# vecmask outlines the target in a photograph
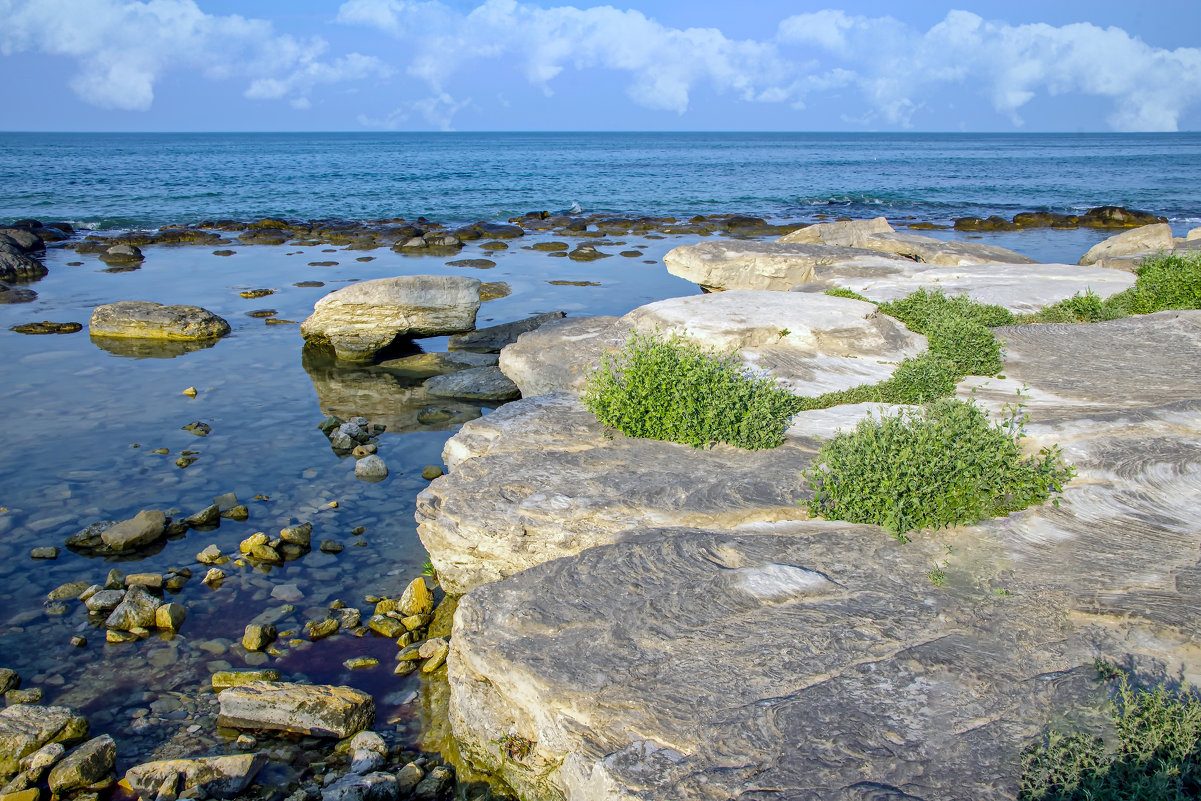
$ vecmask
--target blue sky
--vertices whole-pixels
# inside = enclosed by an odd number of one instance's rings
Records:
[[[511,0],[351,0],[272,2],[220,0],[0,0],[0,130],[122,131],[493,130],[1035,131],[1164,131],[1201,129],[1201,0],[980,3],[882,2],[764,2],[633,0],[612,5]]]

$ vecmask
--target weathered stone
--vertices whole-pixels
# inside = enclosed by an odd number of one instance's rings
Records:
[[[88,734],[88,724],[86,719],[67,707],[27,705],[22,704],[0,709],[0,776],[11,774],[19,770],[20,761],[48,743],[55,742],[70,745],[83,739]]]
[[[0,668],[0,694],[4,694],[11,689],[19,688],[21,683],[21,677],[16,671],[8,668]]]
[[[118,244],[110,247],[100,254],[99,258],[106,263],[115,265],[134,264],[144,261],[144,255],[141,250],[137,246],[130,244]]]
[[[449,374],[432,377],[425,382],[425,387],[434,397],[463,398],[478,400],[501,401],[514,399],[520,396],[520,389],[497,366],[489,366],[464,370]]]
[[[818,264],[845,263],[873,267],[893,261],[909,261],[902,258],[864,249],[839,247],[821,244],[797,244],[743,240],[722,240],[678,247],[668,252],[663,258],[669,272],[709,290],[786,290],[813,280],[814,269]]]
[[[373,725],[375,712],[371,695],[350,687],[322,685],[303,685],[279,682],[254,682],[249,684],[226,689],[219,694],[220,710],[218,725],[237,728],[274,729],[326,737],[346,738]]]
[[[523,397],[565,391],[582,394],[590,374],[600,365],[602,355],[622,348],[631,332],[681,335],[705,347],[721,351],[737,350],[748,370],[768,373],[781,385],[805,396],[886,380],[899,362],[924,350],[925,340],[890,318],[876,314],[873,305],[819,294],[764,291],[732,291],[665,300],[639,307],[616,322],[607,317],[578,323],[564,321],[525,335],[501,354],[500,367],[521,389]]]
[[[389,473],[387,465],[380,456],[371,453],[356,461],[354,469],[355,477],[364,481],[377,482],[387,478]]]
[[[75,333],[82,330],[82,325],[74,322],[60,323],[49,321],[42,321],[11,326],[10,330],[19,333],[33,335],[66,334]]]
[[[480,303],[478,280],[459,276],[402,276],[361,282],[336,291],[318,301],[311,316],[301,324],[301,334],[309,341],[328,341],[333,347],[338,358],[347,361],[370,361],[374,354],[399,337],[444,335],[472,329]]]
[[[89,324],[90,333],[94,337],[178,340],[208,340],[225,336],[231,329],[225,320],[203,308],[187,305],[166,305],[145,301],[123,301],[99,306],[92,313]]]
[[[46,595],[46,599],[52,601],[76,599],[92,585],[85,581],[74,581],[59,586]]]
[[[38,260],[21,253],[16,253],[0,250],[0,281],[31,281],[36,280],[48,274],[47,268]]]
[[[395,638],[406,629],[400,619],[381,614],[377,614],[370,617],[367,622],[368,628],[385,637],[390,638]]]
[[[40,546],[31,549],[30,556],[32,559],[47,560],[52,560],[57,559],[60,550],[54,546]]]
[[[945,241],[926,236],[898,233],[881,217],[870,220],[827,223],[809,226],[781,237],[777,242],[819,244],[864,249],[900,256],[919,262],[945,266],[960,266],[970,264],[995,263],[1032,264],[1033,260],[1004,248],[972,242]]]
[[[59,761],[66,752],[66,747],[61,743],[49,743],[21,760],[21,766],[24,770],[41,772],[51,767]]]
[[[1094,246],[1077,262],[1081,265],[1094,265],[1107,259],[1172,250],[1175,245],[1170,225],[1166,223],[1158,223],[1133,229],[1108,238]]]
[[[495,366],[498,358],[496,354],[459,350],[461,351],[424,353],[380,362],[379,367],[406,377],[423,378],[479,367]]]
[[[239,686],[253,682],[259,681],[276,682],[280,680],[281,674],[278,669],[264,669],[229,671],[217,671],[211,675],[211,686],[215,693],[230,687]]]
[[[117,750],[115,742],[110,735],[105,734],[87,741],[70,752],[49,771],[48,783],[51,790],[56,796],[62,796],[97,783],[107,777],[115,764]]]
[[[333,618],[311,623],[306,626],[310,640],[314,642],[324,639],[337,633],[341,626],[341,621],[337,618]]]
[[[200,563],[209,565],[218,564],[227,559],[215,544],[210,544],[196,555],[196,561]]]
[[[362,775],[353,772],[338,780],[322,791],[321,801],[396,801],[399,796],[397,779],[394,775],[384,772],[373,772]]]
[[[138,585],[145,589],[161,589],[165,583],[162,574],[156,573],[134,573],[126,575],[124,582],[126,588],[134,585]]]
[[[155,624],[158,629],[173,632],[178,632],[186,618],[187,611],[183,605],[178,603],[167,603],[157,607],[155,615]]]
[[[105,621],[105,627],[120,631],[129,631],[134,628],[154,628],[156,619],[156,611],[162,602],[145,591],[142,587],[135,585],[127,590],[121,602],[113,611]]]
[[[417,577],[412,580],[406,588],[399,601],[398,610],[403,616],[418,615],[427,615],[432,613],[434,608],[434,597],[428,588],[423,577]]]
[[[488,353],[497,353],[508,344],[515,342],[520,335],[535,330],[546,323],[565,317],[564,312],[547,312],[526,319],[489,327],[453,336],[449,339],[448,346],[451,351],[460,350]]]
[[[312,524],[308,522],[304,522],[294,526],[286,527],[280,530],[280,537],[283,542],[305,547],[309,547],[311,540]]]
[[[413,791],[413,797],[415,801],[436,801],[445,797],[453,787],[455,775],[453,769],[445,765],[440,765],[433,768],[418,784]]]
[[[101,538],[104,545],[114,551],[129,550],[152,543],[163,535],[166,522],[164,512],[157,510],[143,510],[130,519],[116,523],[102,531]]]
[[[125,590],[100,590],[87,599],[84,603],[89,612],[94,613],[108,613],[117,608],[124,598],[125,594]]]
[[[806,293],[824,288],[840,287],[852,290],[876,302],[881,302],[903,298],[919,288],[937,288],[949,295],[967,294],[981,302],[1000,305],[1016,313],[1030,313],[1090,289],[1104,299],[1133,286],[1135,278],[1131,273],[1119,270],[1056,264],[987,264],[950,267],[901,262],[867,270],[845,264],[817,266],[814,283],[802,288]]]
[[[154,798],[165,783],[173,784],[178,792],[197,791],[207,797],[222,798],[231,798],[246,789],[268,759],[265,753],[248,754],[154,761],[131,768],[125,774],[124,780],[141,798]]]
[[[276,627],[270,623],[260,624],[251,623],[246,626],[242,640],[243,647],[248,651],[255,652],[263,650],[275,641],[278,635]]]
[[[209,506],[202,510],[184,518],[183,522],[191,528],[196,528],[218,526],[220,523],[220,510],[215,504]]]
[[[374,771],[383,766],[386,759],[388,750],[385,742],[379,734],[369,731],[362,731],[355,735],[349,744],[351,759],[351,772],[358,774],[364,774]]]

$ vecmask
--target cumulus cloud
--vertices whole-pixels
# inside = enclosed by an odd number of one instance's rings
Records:
[[[868,17],[831,9],[784,18],[775,34],[759,40],[735,40],[714,29],[680,29],[663,25],[636,10],[621,10],[610,6],[546,8],[517,0],[488,0],[464,12],[434,0],[345,0],[338,12],[339,22],[369,26],[406,43],[400,67],[425,82],[444,109],[452,80],[483,62],[516,63],[530,84],[549,95],[565,70],[603,69],[626,76],[626,92],[635,103],[650,109],[685,113],[699,85],[752,102],[787,103],[797,109],[832,92],[857,94],[859,105],[847,119],[905,127],[920,121],[921,115],[958,92],[982,96],[1006,119],[1021,125],[1020,110],[1037,96],[1077,93],[1107,101],[1109,126],[1119,130],[1175,130],[1183,113],[1201,101],[1201,48],[1158,49],[1119,29],[1082,23],[1057,27],[1041,24],[1017,25],[987,20],[966,11],[953,11],[925,32],[890,17]]]
[[[328,61],[320,60],[328,45],[319,38],[302,39],[277,34],[269,21],[203,13],[193,0],[0,0],[0,55],[32,51],[75,59],[80,68],[69,84],[82,99],[97,106],[126,110],[144,110],[152,106],[155,83],[170,69],[195,70],[210,78],[249,80],[246,96],[253,98],[282,98],[303,109],[308,102],[308,93],[314,86],[389,74],[390,68],[377,59],[355,54]]]

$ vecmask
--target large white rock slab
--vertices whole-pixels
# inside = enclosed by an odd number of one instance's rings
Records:
[[[764,793],[786,798],[1009,799],[1016,796],[1021,750],[1050,723],[1067,719],[1102,734],[1106,687],[1096,681],[1095,657],[1137,667],[1147,679],[1201,681],[1201,655],[1194,636],[1201,624],[1201,527],[1201,372],[1179,368],[1201,359],[1201,312],[1171,312],[1094,325],[1041,325],[1006,328],[1008,381],[1028,386],[1031,447],[1058,443],[1079,472],[1059,501],[970,527],[921,532],[903,546],[877,527],[801,520],[694,528],[628,530],[577,555],[533,565],[520,574],[473,590],[460,601],[449,664],[452,726],[464,754],[475,763],[498,772],[525,798],[582,800],[751,798]],[[474,439],[459,470],[517,445],[507,436]],[[976,394],[987,407],[1014,400],[1010,382],[990,380]],[[532,748],[523,759],[502,758],[495,743],[506,735],[523,738]],[[570,521],[577,497],[557,498],[553,509]],[[946,585],[935,587],[926,574],[936,564],[946,570]],[[562,429],[562,442],[579,441],[578,433]]]
[[[799,244],[738,240],[719,240],[677,247],[663,257],[669,273],[686,279],[708,290],[786,290],[813,280],[813,270],[817,265],[842,262],[872,264],[902,258],[868,250],[817,244]]]
[[[1030,313],[1090,289],[1102,298],[1110,297],[1134,285],[1135,275],[1124,270],[1056,264],[974,264],[952,267],[905,262],[895,265],[879,265],[869,268],[848,264],[830,265],[817,268],[815,282],[799,291],[814,292],[833,287],[850,289],[876,302],[895,300],[906,296],[920,288],[941,289],[949,295],[965,294],[983,302],[1002,306],[1016,313]]]
[[[928,236],[896,232],[882,216],[874,219],[816,224],[790,233],[778,239],[779,243],[811,243],[863,249],[901,256],[915,261],[946,266],[986,263],[1032,264],[1033,260],[1007,249],[973,242],[945,241]]]
[[[1129,230],[1106,239],[1091,248],[1079,261],[1079,265],[1091,265],[1109,259],[1172,250],[1176,245],[1169,223],[1157,223]]]
[[[887,379],[900,361],[926,349],[925,337],[914,334],[890,317],[876,314],[873,304],[815,293],[739,290],[669,299],[639,307],[622,318],[587,318],[553,323],[526,334],[501,352],[500,369],[521,388],[524,397],[560,391],[582,393],[591,372],[600,365],[602,356],[622,349],[631,332],[678,334],[718,352],[735,351],[750,370],[771,376],[782,386],[800,395],[814,395]]]
[[[442,457],[452,472],[434,481],[417,498],[418,533],[447,592],[461,593],[537,564],[619,539],[624,531],[644,526],[667,525],[735,526],[746,522],[804,518],[807,514],[796,502],[803,490],[800,474],[817,450],[813,440],[794,439],[773,450],[750,452],[719,444],[708,450],[653,440],[629,438],[603,428],[574,396],[563,394],[522,399],[468,424],[448,442]]]
[[[823,244],[844,247],[862,247],[861,243],[878,234],[896,232],[883,216],[864,220],[850,220],[816,224],[803,227],[779,237],[776,241],[783,243],[812,244]]]
[[[315,303],[313,314],[301,324],[301,332],[307,341],[330,343],[339,359],[358,362],[370,361],[376,353],[399,337],[437,336],[457,333],[473,329],[480,304],[478,279],[459,276],[432,276],[426,275],[383,278],[357,283],[330,293]]]

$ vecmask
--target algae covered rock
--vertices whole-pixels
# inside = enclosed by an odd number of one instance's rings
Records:
[[[211,340],[227,335],[231,330],[229,324],[222,318],[203,308],[189,305],[167,305],[146,301],[122,301],[98,306],[93,312],[89,324],[90,333],[94,337],[174,340]]]
[[[345,738],[373,726],[375,714],[374,700],[369,694],[348,686],[313,685],[260,681],[226,689],[219,693],[220,711],[217,724],[224,727],[280,730],[323,737]]]

